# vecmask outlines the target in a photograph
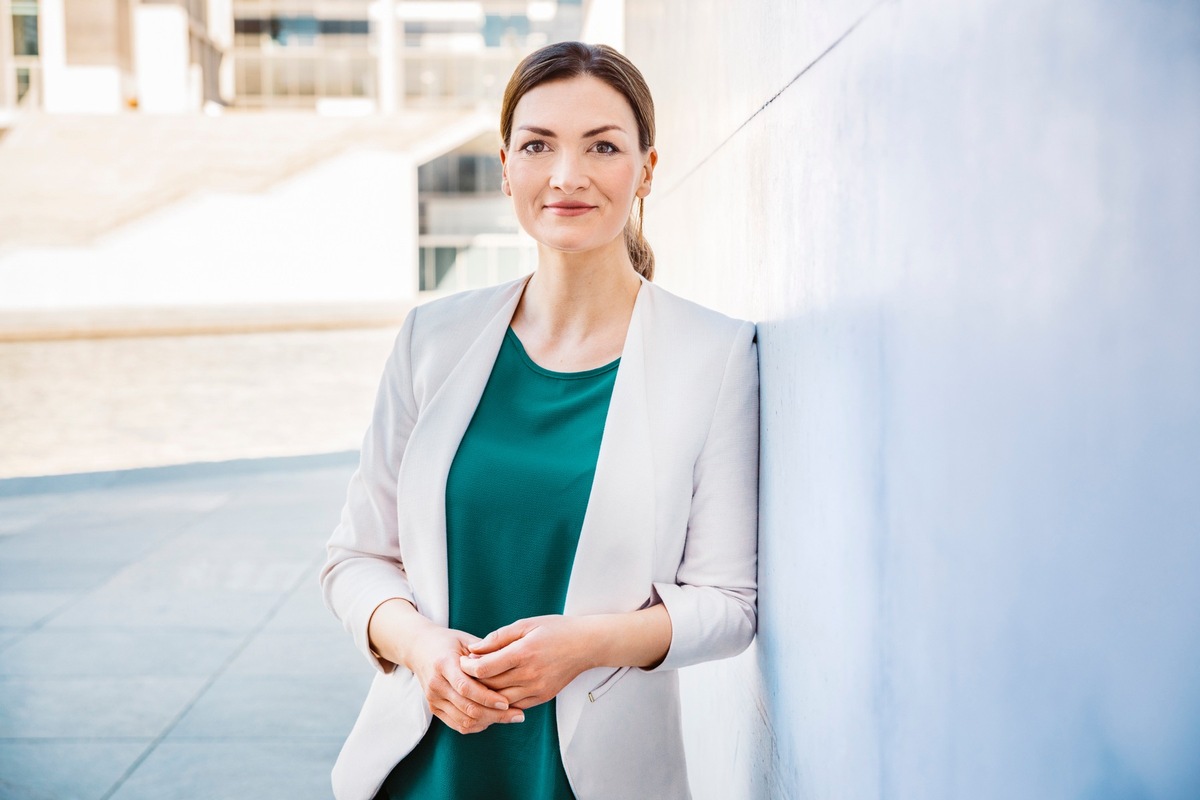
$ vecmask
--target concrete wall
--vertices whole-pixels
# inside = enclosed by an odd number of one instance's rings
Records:
[[[138,108],[145,113],[182,113],[199,110],[200,103],[194,101],[195,90],[190,61],[189,19],[187,9],[181,6],[165,5],[138,5],[134,12],[134,37],[138,79],[137,84]]]
[[[702,0],[646,0],[627,5],[626,50],[650,80],[658,105],[661,161],[645,222],[665,287],[760,323],[763,419],[760,635],[754,649],[737,659],[684,671],[691,769],[699,798],[1194,798],[1200,796],[1200,140],[1200,6],[1188,0],[1128,4],[1101,0],[842,0],[736,4]]]

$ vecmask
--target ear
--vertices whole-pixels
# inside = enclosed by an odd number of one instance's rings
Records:
[[[651,146],[646,156],[646,160],[643,166],[643,171],[642,180],[635,193],[637,197],[644,198],[650,194],[653,175],[658,160],[657,149]]]
[[[507,175],[507,151],[502,147],[499,152],[500,159],[502,166],[502,184],[501,188],[503,193],[511,198],[512,194]]]

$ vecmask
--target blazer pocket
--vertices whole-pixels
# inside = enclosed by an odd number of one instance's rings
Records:
[[[599,684],[589,691],[587,695],[589,702],[596,702],[605,694],[623,677],[628,673],[631,667],[625,666],[616,669],[605,677]]]

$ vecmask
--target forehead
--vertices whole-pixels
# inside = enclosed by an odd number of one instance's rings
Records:
[[[619,125],[632,136],[636,136],[636,121],[631,107],[623,95],[598,78],[586,75],[541,84],[524,94],[514,109],[513,118],[514,131],[524,125],[530,125],[551,130],[560,135],[585,131],[611,124]]]

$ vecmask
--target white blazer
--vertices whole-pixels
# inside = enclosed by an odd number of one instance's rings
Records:
[[[564,613],[570,615],[632,611],[662,601],[672,621],[672,638],[666,659],[654,669],[595,669],[582,673],[559,693],[556,710],[560,749],[566,773],[578,800],[625,798],[688,799],[676,670],[682,666],[738,654],[752,641],[756,623],[758,431],[758,377],[754,325],[707,310],[643,280],[635,304],[613,390],[589,500],[570,577]],[[446,298],[415,308],[404,322],[385,370],[372,419],[320,579],[326,601],[378,673],[331,775],[337,800],[371,800],[392,768],[420,741],[432,719],[419,682],[410,671],[375,658],[368,645],[367,625],[374,608],[389,598],[406,598],[432,621],[446,626],[449,617],[445,539],[445,489],[449,468],[483,391],[527,278]]]

